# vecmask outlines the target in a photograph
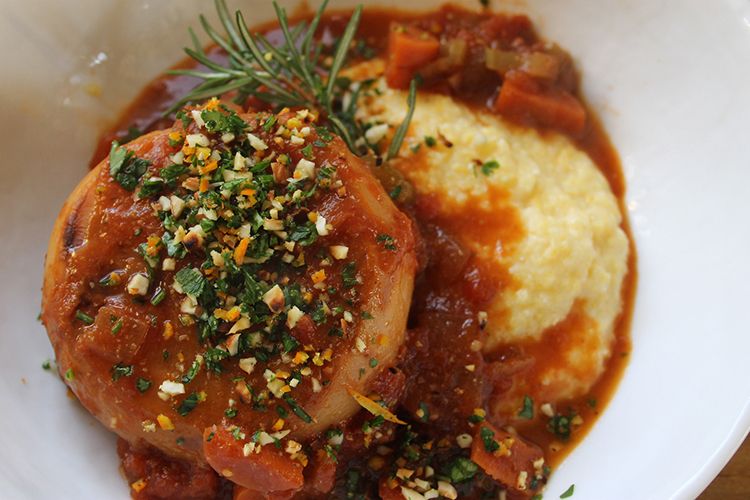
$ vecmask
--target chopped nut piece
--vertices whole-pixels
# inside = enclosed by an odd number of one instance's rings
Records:
[[[147,294],[149,286],[149,281],[146,275],[139,273],[135,273],[130,279],[127,286],[127,290],[130,295],[139,295],[143,296]]]
[[[263,295],[262,299],[268,306],[271,311],[275,313],[279,312],[284,309],[285,301],[284,294],[282,290],[279,285],[275,285]]]
[[[169,396],[181,395],[185,393],[184,384],[168,380],[164,380],[158,389]]]
[[[329,251],[333,257],[337,260],[343,260],[347,258],[349,249],[347,246],[340,245],[337,245],[329,247]]]
[[[256,358],[252,357],[247,358],[239,359],[239,365],[240,369],[249,374],[252,373],[257,362]]]

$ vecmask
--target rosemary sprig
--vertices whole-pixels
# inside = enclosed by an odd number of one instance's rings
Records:
[[[242,13],[237,11],[232,21],[225,0],[214,0],[224,34],[219,33],[202,14],[199,18],[202,28],[212,41],[228,54],[228,62],[224,65],[210,60],[191,28],[192,48],[185,48],[186,53],[207,69],[174,70],[169,73],[194,77],[204,80],[170,108],[166,113],[171,113],[188,103],[200,101],[234,91],[238,91],[237,102],[244,102],[248,96],[253,96],[277,108],[288,107],[304,107],[317,109],[352,152],[361,155],[367,153],[370,147],[364,137],[365,127],[355,117],[356,91],[345,110],[343,96],[347,90],[339,78],[339,73],[345,66],[351,43],[358,29],[362,11],[362,4],[355,8],[345,30],[333,49],[330,67],[324,68],[320,62],[324,53],[324,46],[314,38],[329,0],[324,0],[309,24],[301,22],[291,27],[285,10],[274,1],[273,4],[284,41],[276,47],[263,35],[250,33]],[[397,155],[405,136],[414,110],[416,98],[416,82],[412,81],[410,88],[406,117],[396,130],[386,156],[386,161]]]

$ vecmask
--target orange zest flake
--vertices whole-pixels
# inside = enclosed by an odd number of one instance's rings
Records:
[[[168,340],[174,336],[174,329],[172,325],[171,321],[168,320],[164,322],[164,326],[163,337],[166,340]]]
[[[292,361],[295,365],[303,364],[304,363],[309,359],[309,355],[306,353],[302,351],[298,351],[295,355]]]
[[[194,146],[189,146],[185,145],[182,149],[182,153],[183,153],[186,159],[191,156],[195,153],[196,149]]]
[[[174,132],[170,132],[168,136],[170,141],[173,143],[181,143],[184,139],[182,133],[178,131],[172,131]]]
[[[159,247],[161,243],[161,239],[158,236],[152,235],[147,238],[147,242],[146,253],[150,256],[156,256],[158,253]]]
[[[170,418],[162,413],[157,416],[157,421],[162,430],[169,431],[173,431],[175,428]]]
[[[207,147],[197,146],[196,149],[196,157],[200,160],[206,160],[211,154],[211,149]]]
[[[245,188],[240,191],[240,194],[246,197],[247,201],[250,205],[254,205],[257,201],[255,197],[256,191],[253,189],[249,188]]]
[[[354,398],[357,403],[370,413],[376,416],[380,416],[386,421],[398,424],[405,425],[406,423],[400,420],[389,410],[371,399],[352,389],[348,389],[349,394]]]
[[[141,492],[146,486],[147,484],[145,480],[143,479],[139,479],[135,481],[130,485],[133,490],[137,493]]]
[[[384,334],[379,334],[376,338],[376,343],[381,346],[384,346],[388,344],[388,340],[387,336],[383,335]]]
[[[249,243],[249,238],[242,238],[242,239],[234,250],[234,254],[233,255],[235,263],[238,266],[242,265]]]
[[[209,181],[208,177],[201,177],[200,183],[199,186],[199,191],[202,193],[208,191],[209,185]]]
[[[320,269],[312,274],[311,277],[312,281],[316,284],[326,280],[326,274],[324,269]]]
[[[204,175],[213,171],[217,169],[218,167],[218,162],[215,160],[213,160],[209,162],[204,166],[199,168],[198,170],[201,175]]]
[[[207,110],[213,110],[217,109],[220,103],[219,99],[215,97],[213,97],[205,104],[204,109]]]
[[[241,314],[241,309],[237,306],[235,306],[228,310],[226,316],[227,321],[232,322],[234,322],[238,320]]]
[[[273,424],[272,429],[273,431],[277,431],[281,430],[284,426],[285,422],[284,419],[280,418],[276,420],[277,421]]]
[[[108,276],[108,280],[110,284],[114,286],[119,284],[121,281],[121,277],[119,273],[112,271]]]

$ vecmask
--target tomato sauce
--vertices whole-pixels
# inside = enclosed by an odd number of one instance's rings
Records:
[[[448,207],[439,199],[419,195],[401,207],[415,219],[423,239],[423,272],[419,275],[413,301],[406,349],[398,369],[398,384],[402,389],[401,410],[416,418],[418,429],[438,439],[441,433],[461,431],[465,426],[465,416],[508,387],[514,377],[554,363],[560,342],[571,341],[565,336],[587,319],[574,307],[568,318],[545,333],[543,338],[556,340],[506,346],[486,357],[477,346],[482,330],[480,316],[498,291],[515,285],[509,270],[483,264],[461,241],[466,238],[493,246],[498,240],[509,248],[524,236],[523,226],[503,191],[492,192],[492,207],[484,208],[476,206]],[[547,463],[554,468],[584,437],[610,399],[628,362],[631,346],[629,331],[637,279],[635,252],[623,202],[625,183],[617,154],[593,111],[586,107],[587,119],[584,131],[569,134],[579,148],[586,152],[605,176],[620,205],[630,243],[628,270],[622,289],[622,311],[614,326],[614,340],[604,372],[586,395],[556,405],[568,419],[569,437],[551,432],[549,420],[537,411],[533,419],[509,422],[523,437],[543,449]],[[195,78],[183,76],[162,76],[147,85],[110,130],[104,132],[90,163],[93,167],[107,155],[112,140],[126,141],[132,135],[167,127],[172,123],[162,113],[197,83]],[[390,10],[365,10],[358,35],[375,54],[386,55],[390,25],[409,23],[431,33],[436,25],[460,37],[472,32],[468,45],[479,44],[486,33],[476,29],[481,17],[455,8],[445,8],[433,14],[416,14]],[[427,91],[448,93],[477,109],[493,109],[502,79],[495,73],[477,70],[457,86],[427,82]],[[526,46],[533,47],[539,40],[527,18],[513,15],[481,26],[509,42],[521,38]],[[119,450],[128,476],[142,477],[147,466],[163,471],[169,468],[153,457],[139,455],[123,444]],[[345,13],[333,13],[322,24],[323,39],[332,39],[341,32],[349,16]],[[559,87],[582,102],[576,72],[571,66],[560,78]],[[550,128],[526,116],[507,116],[514,121],[547,133]],[[220,491],[224,486],[193,478],[191,487]],[[334,494],[345,494],[350,475],[338,477]],[[196,66],[190,60],[177,64],[178,69]],[[363,464],[364,457],[350,456],[351,464]],[[265,25],[256,31],[273,33],[274,25]],[[214,48],[209,51],[211,57],[221,59],[222,54]],[[177,478],[187,473],[180,468]]]

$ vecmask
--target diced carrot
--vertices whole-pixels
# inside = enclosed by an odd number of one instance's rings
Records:
[[[249,243],[249,238],[243,238],[234,250],[234,255],[233,253],[234,260],[237,266],[241,266],[243,262]]]
[[[230,478],[235,483],[261,493],[276,493],[300,489],[303,485],[303,467],[282,450],[278,449],[272,445],[263,446],[258,453],[254,451],[245,457],[243,453],[244,441],[236,440],[229,430],[222,427],[214,426],[204,430],[203,448],[206,459],[210,466],[219,473]]]
[[[529,485],[531,480],[537,472],[533,464],[544,456],[541,449],[505,431],[496,428],[488,423],[483,423],[478,429],[473,439],[470,458],[490,476],[511,490],[520,492],[524,494],[534,494]],[[526,479],[523,483],[523,487],[519,487],[519,475],[522,479],[524,472]]]
[[[557,129],[575,136],[580,134],[584,131],[586,123],[586,112],[579,100],[567,92],[559,89],[551,88],[545,88],[531,77],[520,71],[509,71],[506,76],[494,105],[495,109],[503,115],[523,121],[531,121],[536,124]]]
[[[440,43],[434,36],[429,33],[410,26],[397,25],[391,25],[388,48],[388,61],[385,74],[388,85],[393,88],[404,89],[408,87],[411,80],[421,67],[436,59],[439,55],[440,49]]]

